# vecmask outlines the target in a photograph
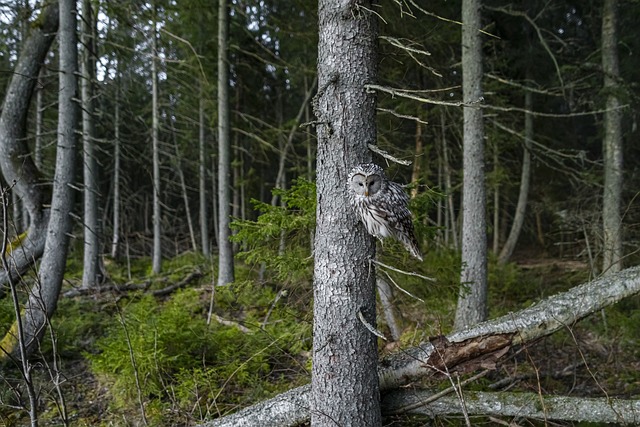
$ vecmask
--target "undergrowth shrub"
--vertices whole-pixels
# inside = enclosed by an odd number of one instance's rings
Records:
[[[250,265],[264,265],[268,271],[274,272],[274,279],[281,283],[291,283],[310,277],[313,261],[311,254],[311,238],[315,225],[316,191],[315,183],[299,177],[293,183],[290,189],[273,189],[271,193],[281,198],[282,203],[276,206],[256,200],[252,200],[253,208],[260,213],[256,221],[235,219],[231,224],[231,228],[235,231],[235,235],[231,237],[232,241],[242,244],[243,251],[238,254],[238,258],[242,259]]]
[[[173,414],[177,417],[200,420],[217,414],[248,400],[263,398],[286,388],[292,378],[278,375],[302,349],[310,348],[310,328],[300,327],[287,311],[273,310],[271,317],[274,321],[261,330],[253,326],[258,322],[248,321],[251,333],[242,332],[238,327],[222,325],[214,321],[210,326],[206,324],[207,299],[201,297],[199,290],[185,289],[176,293],[172,298],[163,303],[148,294],[125,305],[121,304],[104,337],[95,342],[98,354],[86,354],[92,369],[103,381],[109,384],[113,399],[112,411],[136,411],[139,393],[148,409],[147,418],[162,417],[162,425],[167,425],[167,414]],[[262,293],[258,287],[242,290],[260,299]],[[246,309],[245,317],[251,320],[253,309],[250,304]],[[231,309],[221,297],[222,309]],[[229,285],[219,293],[231,293]]]

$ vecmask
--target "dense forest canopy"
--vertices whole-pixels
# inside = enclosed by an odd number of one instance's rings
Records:
[[[4,100],[0,128],[3,209],[5,214],[0,313],[2,332],[0,419],[12,426],[35,420],[35,406],[56,424],[88,425],[97,420],[118,424],[126,415],[137,419],[121,425],[191,425],[221,416],[308,381],[311,372],[314,247],[316,227],[316,183],[323,122],[318,105],[336,79],[323,81],[319,67],[338,67],[319,53],[319,3],[300,0],[229,0],[226,8],[201,0],[108,1],[0,0],[0,94]],[[396,241],[377,245],[379,321],[366,327],[394,342],[379,351],[384,354],[451,331],[460,281],[463,211],[464,108],[482,111],[488,259],[489,317],[502,315],[581,282],[638,264],[640,161],[638,138],[638,64],[640,3],[630,0],[569,2],[482,0],[480,8],[482,95],[469,103],[463,100],[462,0],[435,2],[413,0],[375,3],[357,0],[344,21],[376,17],[376,79],[361,84],[367,95],[375,94],[375,140],[359,141],[370,129],[350,129],[355,140],[331,147],[344,159],[355,159],[349,144],[370,143],[369,154],[391,180],[405,185],[425,262],[413,261]],[[41,325],[29,333],[33,296],[52,279],[39,269],[46,235],[70,236],[66,272]],[[624,366],[623,349],[637,355],[636,340],[628,338],[637,303],[632,301],[592,325],[598,334],[609,327],[626,342],[605,342],[614,349],[583,362],[588,366],[599,357],[617,357]],[[229,189],[235,282],[217,287],[221,203],[219,188]],[[77,136],[72,183],[60,184],[62,119],[78,122],[71,132]],[[68,209],[73,228],[52,230],[48,215],[61,184],[76,195]],[[229,114],[229,176],[219,175],[221,108]],[[105,401],[87,410],[58,377],[77,368],[83,385],[77,394]],[[65,73],[77,74],[77,116],[64,116]],[[77,42],[64,46],[57,11],[75,18]],[[637,399],[637,374],[626,385],[597,383],[600,389]],[[16,347],[23,335],[42,345],[25,346],[37,362],[27,363]],[[220,60],[228,67],[228,101],[220,103]],[[61,68],[66,47],[79,55],[75,70]],[[223,9],[229,26],[225,58],[219,44]],[[619,11],[611,34],[605,31],[611,4]],[[606,191],[616,179],[621,183],[617,200]],[[577,395],[597,395],[592,384],[580,388]],[[95,263],[91,279],[81,279],[88,262]],[[356,106],[343,104],[335,100],[346,118]],[[97,245],[94,259],[81,261],[91,245]],[[55,389],[36,403],[36,390]],[[396,293],[387,304],[381,285]],[[544,385],[568,394],[564,383]],[[620,221],[616,232],[606,220],[615,216]],[[162,258],[162,269],[150,266],[155,256]],[[586,330],[579,340],[589,341],[596,332]],[[35,70],[36,75],[20,75],[22,69]],[[338,43],[358,45],[347,37]],[[40,46],[40,61],[31,46]]]

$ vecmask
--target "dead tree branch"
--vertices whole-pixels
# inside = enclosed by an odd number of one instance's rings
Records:
[[[589,315],[630,296],[640,293],[640,265],[572,288],[566,292],[552,296],[530,307],[443,337],[439,337],[421,345],[392,356],[381,363],[380,382],[381,390],[392,390],[418,379],[434,375],[446,368],[448,372],[469,372],[476,369],[492,367],[512,346],[524,344],[549,335],[561,329],[569,327]],[[205,423],[200,427],[255,426],[295,426],[309,419],[309,385],[294,389],[225,417]],[[620,418],[614,417],[610,421],[615,422]]]

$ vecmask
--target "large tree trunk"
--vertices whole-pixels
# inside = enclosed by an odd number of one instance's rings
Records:
[[[231,158],[229,104],[229,75],[228,52],[229,14],[227,0],[219,0],[218,21],[218,135],[219,148],[218,153],[218,234],[219,261],[218,276],[218,285],[224,285],[234,281],[234,267],[233,248],[229,239],[230,235],[231,195]]]
[[[514,252],[524,221],[528,200],[531,172],[531,149],[533,137],[533,117],[531,113],[533,105],[531,91],[525,91],[525,134],[523,152],[523,157],[519,195],[512,225],[509,235],[499,255],[498,260],[499,264],[506,264]],[[494,232],[498,233],[497,227]]]
[[[12,251],[8,254],[12,277],[17,280],[43,254],[49,211],[42,205],[50,199],[50,193],[46,190],[28,147],[25,136],[29,105],[34,92],[40,70],[57,31],[59,20],[59,6],[57,2],[51,2],[46,5],[37,20],[33,23],[28,37],[23,43],[19,58],[6,91],[0,115],[0,167],[6,182],[11,184],[24,204],[29,214],[30,220],[29,228],[12,243]],[[0,273],[0,294],[9,280],[8,271],[3,270]]]
[[[380,374],[380,390],[390,390],[405,386],[421,378],[433,375],[439,375],[445,365],[450,372],[457,370],[468,371],[498,360],[510,347],[533,342],[575,323],[584,318],[624,299],[640,293],[640,267],[634,267],[575,287],[566,292],[555,295],[520,311],[478,324],[469,328],[404,351],[391,356],[384,361]],[[244,426],[263,427],[275,425],[282,426],[296,426],[310,419],[310,389],[307,384],[242,410],[235,414],[206,423],[200,427],[221,427]]]
[[[620,208],[621,204],[622,188],[623,157],[622,152],[622,113],[616,91],[618,87],[619,73],[617,46],[617,35],[616,31],[618,0],[605,0],[603,5],[602,38],[602,62],[604,77],[604,89],[607,94],[606,111],[604,115],[604,168],[603,219],[603,251],[603,272],[616,272],[622,268],[622,237],[621,233],[622,223]]]
[[[371,160],[366,144],[376,139],[375,95],[365,90],[365,85],[375,83],[377,70],[377,21],[370,1],[321,0],[318,5],[319,35],[318,62],[318,94],[315,101],[315,112],[318,120],[317,185],[317,203],[315,245],[314,292],[314,342],[312,375],[311,424],[315,426],[376,426],[381,424],[378,385],[376,338],[358,317],[362,316],[370,325],[375,325],[375,275],[371,263],[375,255],[374,240],[357,220],[348,202],[346,191],[346,179],[350,169],[357,164]]]
[[[82,287],[87,288],[96,286],[99,280],[99,272],[101,229],[99,222],[98,201],[98,163],[96,159],[94,113],[94,95],[93,86],[95,78],[95,42],[94,19],[92,11],[92,5],[90,0],[82,0],[82,44],[83,48],[82,67],[82,114],[83,168],[84,186],[83,190],[84,200],[84,219],[83,223],[84,235],[84,254]]]
[[[463,158],[463,198],[462,261],[460,290],[455,319],[455,329],[461,329],[484,320],[487,315],[487,257],[485,181],[483,115],[482,110],[474,105],[482,101],[482,52],[480,0],[462,0],[462,54],[464,117]]]

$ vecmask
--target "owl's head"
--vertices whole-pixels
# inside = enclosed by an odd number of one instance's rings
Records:
[[[360,164],[352,169],[348,177],[349,188],[358,196],[365,197],[371,197],[377,194],[381,189],[386,179],[383,169],[378,165],[371,163],[364,164]]]

